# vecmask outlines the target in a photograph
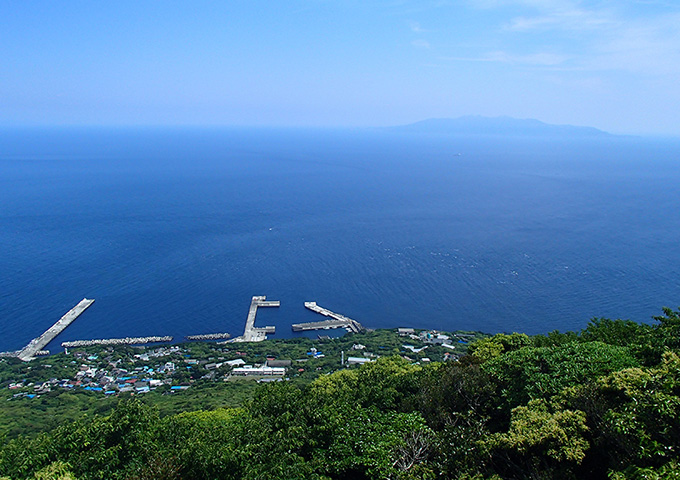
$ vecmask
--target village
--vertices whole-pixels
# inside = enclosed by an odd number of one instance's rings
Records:
[[[458,332],[451,334],[428,330],[417,331],[411,327],[389,330],[380,330],[334,337],[280,339],[249,343],[195,342],[175,345],[119,346],[94,346],[68,349],[63,353],[37,359],[29,363],[15,362],[7,358],[0,359],[0,385],[12,392],[8,399],[33,399],[57,390],[89,392],[105,396],[140,395],[155,391],[164,395],[178,394],[195,386],[219,382],[255,381],[259,383],[295,379],[310,380],[319,375],[332,372],[341,368],[351,368],[387,355],[399,355],[413,363],[456,360],[465,350],[467,343],[481,335],[475,332]]]

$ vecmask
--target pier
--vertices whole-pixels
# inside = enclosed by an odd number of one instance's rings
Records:
[[[24,361],[30,361],[48,344],[55,338],[89,307],[94,303],[94,299],[89,299],[85,298],[63,316],[53,325],[40,336],[34,339],[18,353],[17,357]]]
[[[231,342],[259,342],[264,340],[267,338],[267,334],[271,334],[275,333],[275,326],[257,327],[254,326],[257,310],[260,307],[280,307],[280,301],[267,301],[265,296],[252,296],[251,305],[249,311],[243,336],[234,338]]]
[[[358,333],[363,330],[363,326],[357,321],[343,315],[331,311],[322,307],[318,306],[316,302],[305,302],[304,306],[310,310],[330,318],[330,320],[293,324],[292,327],[293,332],[325,329],[344,328],[349,332]]]
[[[61,346],[65,348],[83,347],[97,345],[139,345],[153,343],[167,343],[173,340],[173,336],[148,336],[146,337],[135,337],[115,338],[103,339],[81,340],[62,342]]]

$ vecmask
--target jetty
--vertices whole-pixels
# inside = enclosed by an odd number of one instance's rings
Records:
[[[291,325],[294,332],[305,331],[327,329],[344,328],[349,332],[358,333],[365,328],[357,321],[319,306],[316,302],[305,302],[304,306],[308,309],[330,318],[329,320],[313,322],[300,323]]]
[[[146,337],[133,337],[117,338],[101,339],[81,340],[62,342],[61,346],[65,348],[83,347],[97,345],[137,345],[153,343],[167,343],[173,340],[173,336],[148,336]]]
[[[36,357],[39,352],[43,351],[45,346],[53,340],[79,316],[89,307],[94,303],[94,299],[89,299],[85,298],[63,316],[53,325],[40,336],[34,339],[18,353],[17,357],[24,361],[29,361]]]
[[[275,334],[275,326],[257,327],[254,326],[258,307],[280,307],[280,301],[267,301],[265,296],[252,296],[251,305],[249,311],[243,335],[232,339],[231,342],[259,342],[264,340],[267,338],[267,334]]]
[[[232,336],[228,333],[213,333],[211,334],[205,334],[191,335],[185,336],[185,339],[189,341],[214,340],[228,339]]]

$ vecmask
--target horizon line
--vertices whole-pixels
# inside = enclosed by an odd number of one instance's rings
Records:
[[[537,121],[549,127],[570,127],[595,129],[614,136],[632,136],[654,138],[680,138],[680,133],[647,132],[613,131],[590,125],[559,123],[552,123],[532,117],[515,117],[507,115],[489,116],[474,114],[468,114],[454,117],[429,117],[405,123],[385,125],[330,124],[324,125],[314,124],[248,124],[226,123],[107,123],[4,123],[0,122],[0,130],[19,129],[74,129],[78,128],[91,129],[240,129],[246,129],[321,130],[360,130],[385,129],[405,127],[432,120],[456,120],[468,118],[497,119],[509,119],[519,121]]]

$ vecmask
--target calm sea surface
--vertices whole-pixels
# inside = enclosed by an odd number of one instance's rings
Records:
[[[279,309],[260,309],[258,325],[276,324],[278,337],[291,337],[290,323],[321,319],[302,307],[309,300],[377,328],[402,326],[537,333],[584,328],[592,316],[648,321],[665,306],[680,306],[680,141],[609,137],[568,139],[435,136],[378,131],[228,130],[62,130],[0,130],[0,350],[19,349],[86,296],[97,302],[48,347],[55,352],[65,340],[148,335],[183,335],[216,332],[242,333],[252,294],[283,302]]]

